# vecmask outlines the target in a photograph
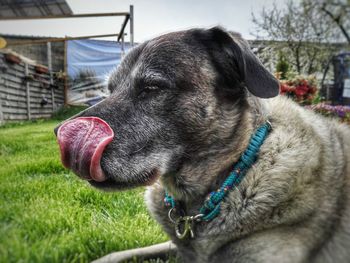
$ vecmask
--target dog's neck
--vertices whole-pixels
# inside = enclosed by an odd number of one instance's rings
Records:
[[[247,98],[247,110],[243,111],[239,123],[235,124],[239,127],[235,130],[235,135],[233,140],[229,142],[221,150],[213,149],[207,149],[203,155],[193,157],[188,163],[184,164],[181,170],[175,174],[168,174],[162,177],[162,184],[176,200],[188,203],[192,203],[197,200],[203,200],[208,193],[217,189],[230,173],[234,163],[236,163],[248,145],[251,137],[257,127],[266,122],[267,118],[266,110],[261,100],[252,96]]]

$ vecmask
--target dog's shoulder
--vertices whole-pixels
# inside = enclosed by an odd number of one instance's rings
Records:
[[[314,165],[322,165],[324,159],[330,159],[345,160],[350,158],[350,128],[346,125],[340,123],[336,120],[322,116],[321,114],[315,112],[308,108],[299,106],[298,104],[287,98],[282,96],[277,97],[266,101],[265,105],[268,117],[272,124],[272,132],[260,152],[276,153],[276,155],[289,157],[290,161],[284,160],[285,166],[290,163],[301,168],[306,158],[310,166],[313,161],[315,161]]]

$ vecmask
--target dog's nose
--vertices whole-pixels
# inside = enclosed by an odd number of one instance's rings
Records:
[[[58,130],[61,125],[60,123],[59,125],[58,125],[54,128],[54,132],[57,137],[57,134]]]

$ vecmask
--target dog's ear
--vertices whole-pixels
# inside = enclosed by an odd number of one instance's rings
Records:
[[[251,93],[256,96],[262,98],[269,98],[277,96],[279,92],[279,82],[262,64],[259,60],[253,53],[250,48],[248,43],[237,33],[232,32],[228,32],[219,27],[215,27],[208,30],[213,42],[218,45],[222,52],[227,58],[232,60],[231,63],[234,63],[234,67],[239,71],[238,74],[240,79]]]

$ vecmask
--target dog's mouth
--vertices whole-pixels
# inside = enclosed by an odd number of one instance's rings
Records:
[[[122,190],[130,188],[132,188],[140,186],[148,186],[153,184],[157,181],[160,176],[160,172],[159,169],[155,168],[148,172],[147,171],[143,172],[140,176],[132,180],[124,181],[118,181],[109,177],[107,180],[101,182],[95,181],[90,180],[89,183],[93,186],[101,189],[108,190]]]
[[[114,134],[110,126],[102,119],[95,117],[81,117],[66,122],[61,125],[57,133],[57,137],[60,148],[62,162],[65,167],[70,169],[83,179],[96,181],[97,182],[102,182],[108,180],[102,169],[100,163],[104,149],[113,140]]]
[[[66,122],[59,127],[57,134],[57,139],[59,144],[61,155],[61,161],[66,168],[70,169],[81,178],[89,181],[91,185],[99,188],[122,189],[153,184],[160,177],[160,172],[158,168],[154,168],[143,171],[137,177],[124,181],[119,181],[118,178],[112,178],[106,175],[101,166],[101,160],[104,150],[113,139],[114,137],[114,133],[111,127],[103,120],[97,117],[81,117]]]

